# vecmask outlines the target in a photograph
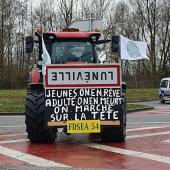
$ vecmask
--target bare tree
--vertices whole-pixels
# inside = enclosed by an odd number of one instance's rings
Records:
[[[58,10],[60,11],[59,15],[60,13],[60,20],[61,24],[64,24],[64,27],[68,28],[71,23],[72,23],[73,17],[73,5],[74,1],[72,0],[59,0],[58,5]],[[62,23],[62,19],[64,22],[65,23]]]
[[[170,69],[168,69],[170,65],[170,2],[168,1],[164,1],[163,3],[162,12],[160,14],[160,22],[158,36],[158,42],[157,46],[158,50],[157,52],[159,56],[160,60],[158,69],[160,74],[160,77],[167,76],[170,71]]]
[[[59,25],[58,22],[57,17],[58,13],[56,11],[56,5],[54,0],[50,0],[48,1],[42,0],[38,6],[34,8],[32,14],[33,12],[32,17],[32,25],[35,27],[41,27],[43,31],[55,31],[57,30]]]
[[[166,67],[165,66],[168,60],[168,56],[169,42],[168,38],[169,23],[170,18],[169,15],[169,6],[168,1],[148,0],[134,0],[136,1],[131,1],[131,4],[136,8],[135,13],[138,19],[141,23],[140,25],[142,32],[140,36],[147,42],[149,51],[150,63],[151,63],[150,68],[151,68],[150,73],[151,78],[152,82],[152,87],[156,87],[158,80],[159,82],[159,77],[157,76],[156,78],[157,73],[161,73],[160,77],[161,77],[163,73],[161,70]],[[161,50],[161,55],[160,53]],[[159,69],[158,67],[159,64]]]
[[[0,15],[0,79],[1,79],[0,83],[0,87],[2,88],[12,87],[13,85],[13,80],[15,80],[16,82],[17,77],[15,71],[18,67],[18,61],[20,61],[19,65],[23,68],[24,64],[25,57],[24,52],[24,45],[23,47],[24,41],[24,33],[25,25],[26,17],[25,19],[26,13],[26,6],[28,6],[22,3],[28,1],[26,0],[22,1],[16,0],[10,1],[12,0],[0,0],[0,10],[1,8]],[[21,45],[19,50],[22,52],[17,56],[20,56],[17,61],[16,54],[17,54],[15,46],[19,46],[19,44]],[[22,43],[17,44],[19,38],[21,42]],[[22,31],[22,37],[18,36],[21,34],[21,29]]]
[[[36,58],[34,54],[30,56],[26,55],[24,51],[24,37],[28,34],[33,34],[35,26],[40,26],[43,31],[60,31],[64,28],[68,27],[74,21],[80,19],[91,19],[89,18],[102,19],[105,23],[104,30],[103,32],[106,38],[110,38],[114,35],[122,34],[130,39],[137,40],[146,41],[149,49],[148,55],[150,59],[150,63],[146,61],[122,62],[122,71],[124,80],[128,82],[131,87],[137,87],[148,86],[157,87],[160,77],[166,76],[169,74],[170,58],[170,4],[169,0],[129,0],[131,3],[127,3],[120,1],[116,3],[110,0],[48,0],[41,0],[39,5],[33,7],[30,0],[0,0],[0,88],[5,87],[15,87],[23,84],[18,80],[26,81],[26,73],[31,62],[33,63]]]

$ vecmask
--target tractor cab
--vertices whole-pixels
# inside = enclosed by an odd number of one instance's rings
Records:
[[[97,63],[98,61],[95,42],[99,39],[100,35],[100,33],[88,32],[90,33],[82,32],[63,32],[57,33],[51,32],[53,33],[44,33],[43,36],[44,41],[48,52],[51,57],[51,60],[52,64],[65,64],[70,62],[74,62],[93,63]]]
[[[72,32],[72,29],[71,32],[47,32],[42,34],[42,33],[38,31],[34,34],[38,37],[38,40],[33,40],[33,37],[31,36],[26,37],[26,53],[32,53],[33,51],[34,43],[38,43],[39,45],[39,61],[42,61],[42,55],[43,51],[42,46],[42,41],[43,39],[46,48],[51,58],[51,64],[64,64],[72,62],[93,63],[99,63],[98,55],[99,47],[95,45],[98,45],[104,43],[110,42],[110,40],[99,40],[100,36],[100,32]],[[67,30],[63,30],[65,31],[69,31],[68,28]]]

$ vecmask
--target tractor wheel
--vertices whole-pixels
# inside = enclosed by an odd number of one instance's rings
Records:
[[[31,142],[36,143],[51,143],[55,142],[56,134],[56,129],[52,128],[47,128],[45,124],[45,119],[44,100],[44,92],[29,92],[26,98],[25,107],[25,116],[26,130],[28,134],[28,138],[29,138]]]
[[[101,138],[103,142],[125,142],[126,134],[126,112],[124,112],[123,117],[123,123],[122,127],[115,127],[111,126],[103,127],[101,134]],[[125,105],[124,106],[125,108]]]
[[[101,132],[101,137],[103,142],[125,142],[126,132],[126,127],[104,127],[102,133]]]

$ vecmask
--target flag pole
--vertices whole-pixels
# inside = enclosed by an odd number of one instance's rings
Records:
[[[122,66],[121,53],[121,38],[120,34],[118,35],[119,39],[119,43],[118,41],[119,45],[118,52],[118,56],[120,67],[120,74],[121,74],[120,78],[121,84],[122,82]]]

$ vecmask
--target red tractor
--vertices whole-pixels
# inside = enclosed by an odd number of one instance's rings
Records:
[[[114,37],[110,40],[100,40],[100,32],[73,32],[68,30],[64,30],[68,32],[48,32],[44,33],[36,32],[34,34],[38,37],[35,41],[32,36],[26,37],[26,52],[29,53],[33,52],[33,44],[37,42],[39,49],[39,60],[30,73],[27,86],[27,93],[25,105],[25,115],[26,131],[31,142],[50,143],[54,142],[57,136],[58,128],[63,128],[63,130],[66,134],[75,133],[101,133],[101,139],[106,142],[121,142],[125,141],[126,133],[126,116],[125,107],[126,103],[125,96],[126,86],[121,81],[121,75],[120,64],[101,64],[98,58],[99,44],[111,42],[112,44],[112,51],[114,51],[118,44],[115,45]]]

